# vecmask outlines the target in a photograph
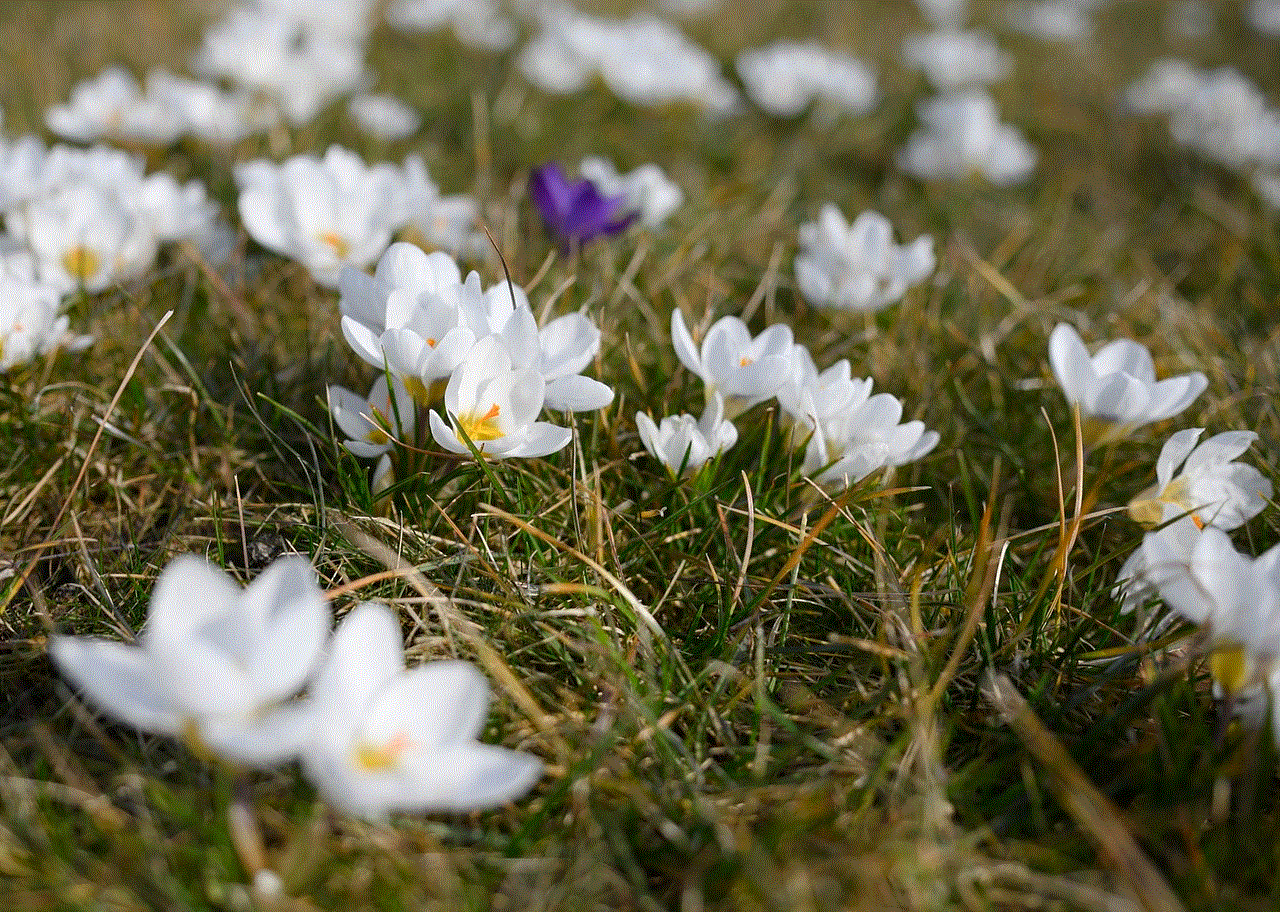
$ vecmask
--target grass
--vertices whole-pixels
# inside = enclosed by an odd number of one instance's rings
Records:
[[[243,244],[222,286],[180,250],[166,254],[147,281],[73,302],[73,329],[96,336],[94,347],[12,371],[0,396],[0,636],[0,894],[12,909],[249,909],[255,904],[225,822],[228,801],[246,787],[289,909],[1267,909],[1276,906],[1280,810],[1272,736],[1227,723],[1190,630],[1145,643],[1142,618],[1120,615],[1109,588],[1140,532],[1118,508],[1151,481],[1161,441],[1178,426],[1257,430],[1251,461],[1277,480],[1280,257],[1274,219],[1240,179],[1171,146],[1162,125],[1115,115],[1114,93],[1146,67],[1161,7],[1127,4],[1097,12],[1099,41],[1084,53],[1002,39],[1017,55],[1017,74],[995,91],[1006,117],[1024,128],[1042,154],[1035,179],[1019,190],[918,185],[892,166],[925,86],[893,63],[901,34],[919,24],[909,5],[768,4],[750,17],[725,14],[691,28],[719,56],[783,35],[812,35],[880,62],[884,103],[869,117],[772,122],[753,113],[711,126],[690,111],[638,112],[599,88],[565,100],[527,89],[504,58],[471,54],[442,37],[375,32],[369,58],[381,84],[423,109],[427,126],[410,143],[386,148],[357,136],[336,107],[280,141],[280,153],[346,143],[370,158],[420,151],[446,192],[477,192],[515,279],[528,284],[535,309],[587,309],[606,333],[596,375],[616,386],[615,404],[577,421],[577,445],[546,460],[478,466],[432,458],[397,487],[391,507],[373,503],[365,468],[334,443],[322,400],[327,382],[364,386],[372,378],[342,344],[335,301],[295,266]],[[239,783],[171,743],[120,728],[78,704],[45,657],[47,627],[124,637],[141,626],[154,577],[176,553],[201,552],[247,581],[280,552],[307,554],[329,590],[383,571],[390,552],[449,598],[394,577],[344,590],[334,607],[380,598],[402,613],[412,661],[459,655],[482,664],[495,689],[486,739],[538,753],[549,771],[530,797],[498,812],[456,817],[400,817],[387,829],[329,813],[292,768]],[[673,306],[699,325],[728,312],[791,325],[822,367],[843,356],[943,436],[931,457],[831,502],[807,487],[764,407],[738,422],[744,439],[694,484],[673,485],[641,450],[632,415],[696,409],[702,392],[676,361],[665,328]],[[206,4],[4,4],[3,104],[9,133],[38,128],[41,111],[107,62],[181,67],[211,13]],[[1087,461],[1093,511],[1080,521],[1057,487],[1074,472],[1072,421],[1045,363],[1048,331],[1070,317],[1090,343],[1127,335],[1151,346],[1163,374],[1203,369],[1210,391],[1179,419]],[[827,201],[886,212],[903,238],[934,234],[941,260],[934,280],[873,319],[811,311],[792,284],[795,227]],[[529,166],[594,153],[665,166],[690,198],[668,227],[558,259],[522,195]],[[1274,46],[1219,8],[1215,36],[1167,48],[1209,66],[1232,62],[1275,93]],[[261,137],[228,153],[184,143],[152,163],[203,178],[233,212],[230,163],[269,153]],[[1234,538],[1255,555],[1280,540],[1280,518],[1271,507]]]

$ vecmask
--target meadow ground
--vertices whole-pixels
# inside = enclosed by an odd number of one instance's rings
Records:
[[[759,3],[693,22],[688,31],[721,58],[780,36],[815,37],[875,63],[884,101],[864,118],[813,114],[782,122],[749,112],[712,124],[690,109],[637,110],[597,87],[557,99],[526,86],[505,56],[466,51],[446,36],[374,32],[369,58],[382,83],[425,113],[425,127],[406,144],[363,139],[334,106],[308,126],[217,151],[184,141],[149,162],[203,180],[234,216],[233,162],[345,144],[372,160],[418,150],[445,191],[476,193],[514,279],[528,286],[535,311],[587,309],[605,331],[594,374],[618,391],[608,410],[576,418],[577,443],[549,459],[477,465],[426,456],[387,504],[372,501],[365,467],[336,444],[323,401],[326,384],[370,382],[339,334],[336,295],[316,287],[302,268],[242,241],[225,281],[176,251],[145,280],[73,301],[72,326],[97,342],[8,373],[0,398],[0,905],[10,909],[248,909],[255,903],[225,820],[232,792],[247,790],[289,909],[1274,909],[1280,902],[1280,784],[1271,730],[1242,727],[1213,698],[1201,644],[1186,627],[1143,641],[1144,617],[1121,614],[1110,587],[1142,532],[1119,508],[1151,482],[1161,443],[1174,428],[1251,429],[1261,435],[1248,460],[1280,481],[1280,254],[1275,217],[1240,178],[1172,145],[1163,122],[1118,115],[1116,94],[1162,50],[1240,68],[1273,98],[1280,89],[1275,41],[1249,31],[1235,6],[1218,7],[1215,33],[1193,42],[1162,38],[1163,5],[1122,4],[1098,10],[1096,39],[1084,50],[1004,36],[1017,70],[992,93],[1041,154],[1035,176],[1021,188],[919,184],[893,165],[926,86],[897,63],[897,44],[921,22],[909,4]],[[49,629],[121,637],[139,628],[157,572],[177,553],[199,552],[246,581],[287,551],[308,555],[329,591],[382,571],[390,554],[448,595],[447,604],[404,576],[365,582],[334,599],[339,614],[360,599],[382,599],[401,611],[412,660],[459,655],[483,666],[495,692],[485,739],[542,756],[548,772],[528,798],[496,811],[464,816],[401,816],[380,827],[329,812],[292,767],[239,782],[173,743],[116,726],[76,701],[45,655]],[[698,411],[702,394],[668,343],[672,307],[701,325],[723,314],[791,325],[822,367],[844,356],[943,438],[930,456],[832,501],[804,481],[767,408],[738,421],[744,440],[689,485],[673,484],[640,446],[633,415]],[[39,129],[42,111],[107,63],[182,68],[213,12],[209,4],[112,2],[0,5],[0,97],[8,135]],[[1201,369],[1210,387],[1188,413],[1105,452],[1090,453],[1078,504],[1072,419],[1046,363],[1048,333],[1068,318],[1091,344],[1126,336],[1150,345],[1163,375]],[[813,311],[794,288],[795,229],[827,202],[885,212],[905,240],[927,232],[937,240],[940,267],[929,282],[875,317]],[[530,166],[594,154],[666,167],[689,200],[663,229],[591,245],[575,258],[557,258],[524,194]],[[1280,513],[1272,505],[1235,537],[1253,555],[1280,541]]]

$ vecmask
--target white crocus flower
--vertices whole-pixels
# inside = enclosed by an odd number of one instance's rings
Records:
[[[227,91],[207,83],[176,76],[164,70],[153,70],[147,74],[147,94],[173,110],[181,120],[184,130],[205,142],[216,145],[231,145],[250,135],[277,125],[282,116],[274,105],[247,91]]]
[[[744,51],[737,56],[736,65],[748,95],[760,108],[777,117],[791,117],[799,114],[816,99],[854,114],[863,114],[873,107],[877,98],[875,74],[863,63],[850,55],[830,50],[812,42],[780,41],[770,46]]]
[[[624,198],[626,211],[639,213],[638,222],[645,227],[657,228],[684,203],[684,195],[680,187],[670,180],[659,166],[652,164],[643,165],[625,174],[620,174],[612,163],[602,157],[588,157],[581,161],[579,172],[582,177],[591,181],[604,196]]]
[[[923,457],[936,446],[940,438],[936,431],[926,431],[922,421],[916,420],[901,424],[902,403],[889,393],[869,396],[871,385],[859,386],[854,398],[843,411],[817,424],[806,448],[803,471],[821,485],[833,490],[840,490],[855,484],[881,468],[905,464]]]
[[[663,417],[658,425],[645,413],[637,413],[636,422],[642,443],[647,451],[662,463],[673,476],[681,474],[688,476],[694,474],[711,459],[734,445],[738,437],[737,429],[731,422],[724,420],[724,405],[722,397],[716,394],[707,405],[701,418],[697,419],[688,414]]]
[[[805,441],[818,423],[831,420],[855,403],[863,403],[870,395],[873,381],[869,379],[852,379],[850,362],[844,358],[819,374],[809,350],[797,342],[792,353],[792,373],[776,393],[784,420],[791,432],[791,443],[797,444]]]
[[[451,377],[445,390],[444,405],[449,418],[447,424],[435,410],[429,414],[433,437],[440,446],[456,454],[469,456],[472,452],[465,440],[486,456],[494,458],[545,456],[566,446],[573,435],[569,429],[536,420],[544,405],[545,382],[541,374],[532,369],[513,367],[511,355],[498,336],[487,336],[479,340]]]
[[[249,234],[264,247],[303,263],[317,283],[336,288],[343,265],[366,266],[375,262],[389,244],[393,231],[403,222],[403,183],[396,169],[389,165],[367,166],[354,152],[332,145],[322,160],[301,154],[277,166],[260,159],[239,167],[235,174],[240,187],[239,206],[241,217]]]
[[[478,226],[480,222],[480,206],[474,198],[464,195],[441,196],[439,187],[431,178],[420,156],[410,155],[405,158],[401,171],[404,179],[405,213],[406,223],[416,229],[426,243],[455,257],[476,260],[484,259],[491,249],[490,240]]]
[[[328,405],[335,424],[349,438],[342,443],[350,452],[361,458],[374,458],[388,453],[397,441],[412,437],[415,424],[414,402],[402,382],[395,378],[390,385],[384,373],[377,377],[368,396],[364,397],[348,389],[334,385],[328,386]]]
[[[1173,552],[1189,553],[1196,537],[1192,530],[1210,526],[1230,532],[1261,512],[1273,492],[1271,483],[1254,467],[1234,462],[1258,437],[1254,432],[1237,431],[1219,434],[1196,446],[1196,442],[1204,429],[1192,428],[1175,433],[1163,447],[1157,463],[1157,484],[1130,502],[1129,515],[1147,526],[1157,526],[1178,519],[1177,530],[1156,540],[1156,545],[1139,547],[1131,554],[1119,573],[1111,595],[1121,601],[1122,613],[1128,613],[1155,593],[1149,578],[1150,548],[1160,547],[1166,563]]]
[[[1123,339],[1107,344],[1091,358],[1076,330],[1064,323],[1056,326],[1049,339],[1049,357],[1054,374],[1069,404],[1079,406],[1083,418],[1091,420],[1088,436],[1093,443],[1109,442],[1125,437],[1141,426],[1177,415],[1188,407],[1207,386],[1207,377],[1198,371],[1157,382],[1151,355],[1145,347],[1131,340]]]
[[[18,276],[6,269],[0,271],[0,372],[7,371],[17,365],[27,363],[35,357],[53,351],[66,335],[69,323],[68,317],[59,315],[62,296],[57,289],[27,277]]]
[[[341,282],[342,329],[349,343],[366,362],[381,368],[384,364],[405,380],[415,397],[426,404],[433,400],[430,385],[451,375],[477,340],[493,334],[500,337],[514,368],[538,371],[545,384],[545,407],[552,410],[585,411],[600,409],[613,400],[611,388],[581,374],[599,352],[601,331],[583,314],[566,314],[538,328],[524,290],[505,281],[483,291],[478,273],[471,272],[463,282],[457,264],[443,252],[426,253],[412,244],[396,243],[387,250],[372,277],[353,269],[344,271]]]
[[[979,31],[955,31],[943,30],[909,36],[902,43],[902,57],[908,66],[922,70],[932,85],[940,91],[946,92],[967,87],[995,83],[1005,78],[1012,71],[1012,58],[999,47],[988,33]]]
[[[395,0],[387,10],[387,20],[392,27],[406,31],[434,31],[450,26],[457,39],[466,46],[482,50],[495,52],[505,50],[515,43],[518,33],[515,24],[503,14],[501,5],[495,0]]]
[[[1235,431],[1218,434],[1196,446],[1204,428],[1190,428],[1175,433],[1165,444],[1158,459],[1156,485],[1133,500],[1129,506],[1130,516],[1151,527],[1188,512],[1199,526],[1209,525],[1228,531],[1233,530],[1261,512],[1272,493],[1272,485],[1255,467],[1235,462],[1257,438],[1256,432]]]
[[[191,180],[182,185],[168,173],[159,172],[146,177],[137,188],[133,201],[152,234],[161,242],[188,240],[199,243],[211,235],[218,223],[218,204],[209,198],[206,185],[201,180]]]
[[[170,144],[183,132],[184,124],[180,113],[162,98],[144,94],[134,77],[120,67],[108,67],[96,77],[81,82],[72,91],[68,104],[51,108],[46,115],[46,123],[50,130],[62,137],[81,142],[90,142],[109,137],[140,143],[162,146]]]
[[[86,183],[73,183],[60,191],[30,203],[13,226],[30,248],[39,274],[43,280],[66,292],[79,288],[91,292],[101,291],[111,284],[141,276],[153,263],[157,248],[156,238],[135,211],[128,209],[118,194],[103,187]]]
[[[325,800],[341,811],[379,821],[392,812],[467,812],[496,806],[524,795],[542,775],[542,763],[530,754],[478,742],[489,709],[487,680],[472,666],[462,661],[438,661],[406,669],[400,630],[392,613],[382,605],[362,602],[349,613],[335,632],[330,653],[312,688],[316,722],[315,734],[302,756],[303,771]]]
[[[1280,545],[1254,559],[1238,552],[1225,532],[1211,526],[1199,532],[1188,517],[1145,537],[1143,546],[1148,564],[1148,580],[1171,611],[1207,629],[1214,651],[1209,664],[1219,686],[1232,695],[1279,673],[1275,663],[1280,656]]]
[[[265,7],[241,6],[206,34],[193,64],[199,75],[226,80],[272,99],[294,127],[304,125],[331,100],[357,88],[366,77],[362,44],[350,36],[327,34],[303,27],[298,18]],[[338,3],[317,4],[308,4],[309,19],[325,8],[343,9]]]
[[[802,224],[799,230],[801,251],[794,262],[797,282],[806,299],[813,305],[855,310],[879,310],[899,300],[908,288],[921,282],[934,270],[936,263],[931,236],[922,236],[908,245],[894,244],[892,226],[884,216],[869,210],[862,212],[849,225],[836,205],[828,203],[822,209],[818,221]]]
[[[719,392],[725,399],[725,416],[731,420],[753,406],[774,396],[792,372],[793,337],[790,328],[783,324],[774,324],[753,339],[745,323],[737,317],[725,316],[711,326],[699,347],[694,342],[678,307],[672,312],[671,323],[672,344],[682,364],[704,382],[707,403]]]
[[[924,180],[962,180],[979,174],[992,184],[1004,186],[1019,183],[1027,178],[1035,167],[1037,154],[1016,128],[1001,122],[993,100],[984,92],[975,89],[940,96],[922,104],[918,113],[924,127],[912,135],[898,157],[899,167]]]
[[[329,632],[330,613],[308,561],[298,556],[279,559],[242,590],[230,577],[201,558],[186,554],[170,562],[157,580],[139,646],[93,638],[54,636],[49,651],[61,671],[101,710],[143,731],[190,739],[228,759],[251,766],[271,766],[292,760],[310,736],[310,719],[302,704],[285,703],[303,687],[320,661]]]

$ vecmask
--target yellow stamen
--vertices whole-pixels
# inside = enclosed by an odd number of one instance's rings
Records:
[[[350,245],[348,241],[337,234],[333,232],[323,232],[319,237],[321,241],[332,248],[336,256],[340,259],[345,259],[349,253]]]
[[[1243,647],[1236,645],[1229,645],[1213,650],[1208,657],[1208,666],[1213,679],[1229,694],[1239,693],[1253,678],[1253,664]]]
[[[504,436],[504,432],[498,427],[495,420],[501,411],[499,407],[495,402],[484,415],[458,415],[456,421],[458,426],[474,444],[494,440]]]
[[[358,765],[369,771],[376,771],[383,770],[393,767],[401,754],[410,746],[411,742],[407,734],[401,733],[393,737],[383,745],[359,744],[355,749],[355,758]]]
[[[740,358],[740,367],[745,367],[753,363],[753,359],[746,357]]]
[[[97,273],[101,265],[101,258],[92,251],[81,245],[72,248],[64,253],[62,260],[62,265],[68,274],[82,284]]]

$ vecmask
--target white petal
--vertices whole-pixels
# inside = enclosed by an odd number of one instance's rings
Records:
[[[599,381],[581,375],[561,376],[547,383],[545,394],[545,409],[577,412],[594,411],[605,407],[613,401],[614,393],[610,387]]]
[[[181,720],[149,656],[140,648],[110,641],[78,637],[54,636],[49,643],[49,654],[64,675],[100,709],[134,727],[145,731],[173,735],[181,729]]]

